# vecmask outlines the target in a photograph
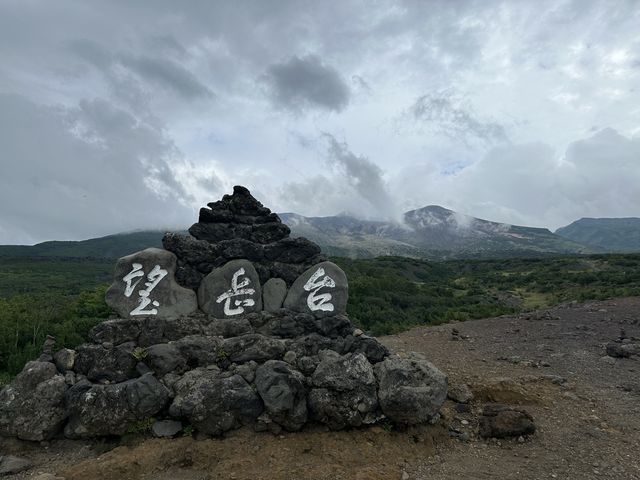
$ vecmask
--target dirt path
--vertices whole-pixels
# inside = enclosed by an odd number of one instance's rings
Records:
[[[470,412],[459,414],[448,400],[440,424],[397,433],[378,427],[346,432],[331,432],[318,427],[300,433],[277,436],[240,430],[223,440],[182,438],[173,440],[135,439],[124,445],[106,442],[89,443],[64,440],[52,442],[48,447],[13,441],[0,442],[1,451],[30,457],[38,466],[20,478],[31,478],[39,472],[55,473],[67,479],[157,479],[161,480],[230,479],[510,479],[640,479],[640,361],[633,359],[603,360],[605,344],[619,336],[622,327],[629,337],[640,337],[640,297],[568,306],[528,315],[489,319],[417,329],[380,339],[398,353],[419,352],[448,374],[451,384],[468,383],[476,395]],[[484,400],[521,404],[533,415],[538,431],[531,438],[488,442],[477,437],[477,419]],[[449,437],[450,426],[469,436],[467,442]],[[460,333],[452,337],[454,327]]]

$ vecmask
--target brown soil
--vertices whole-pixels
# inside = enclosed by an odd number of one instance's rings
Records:
[[[440,423],[401,432],[376,427],[336,433],[317,427],[299,433],[276,436],[241,429],[224,439],[126,439],[124,443],[57,440],[46,446],[6,440],[0,442],[0,451],[21,455],[34,460],[36,467],[19,478],[31,478],[39,472],[52,472],[68,480],[107,479],[193,480],[198,479],[501,479],[640,479],[640,364],[637,359],[602,360],[605,344],[618,337],[623,327],[628,337],[640,337],[640,297],[565,306],[528,315],[487,319],[418,329],[380,339],[397,353],[419,352],[449,375],[450,384],[468,383],[476,395],[470,412],[458,413],[453,402],[446,402]],[[497,441],[477,438],[478,414],[484,401],[496,401],[521,405],[533,415],[538,430],[532,437]],[[448,436],[450,428],[469,435],[468,442]],[[453,327],[460,332],[452,338],[451,334]]]

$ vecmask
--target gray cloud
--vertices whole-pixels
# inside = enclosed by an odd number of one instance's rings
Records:
[[[338,72],[333,68],[322,63],[321,58],[312,55],[301,57],[294,56],[286,62],[269,66],[266,77],[270,87],[272,99],[277,106],[296,112],[300,112],[309,108],[316,108],[338,112],[344,109],[348,104],[350,95],[349,88]]]
[[[70,51],[89,64],[105,73],[112,84],[122,79],[122,75],[117,72],[118,67],[126,69],[144,79],[169,89],[188,100],[213,96],[212,91],[206,86],[192,73],[174,60],[167,58],[154,57],[146,55],[134,55],[110,51],[98,43],[88,39],[75,39],[68,43]],[[163,51],[168,51],[174,54],[181,53],[179,44],[171,37],[154,37],[153,42]]]
[[[507,141],[508,137],[504,126],[496,122],[480,119],[466,103],[463,98],[456,96],[452,90],[446,90],[418,97],[409,110],[415,120],[426,123],[428,127],[433,128],[436,132],[447,136],[453,140],[468,143],[478,140],[487,144]]]
[[[34,242],[52,239],[85,238],[92,236],[142,228],[156,228],[182,226],[188,221],[190,196],[171,175],[172,165],[180,162],[180,154],[162,132],[135,119],[131,115],[100,100],[83,102],[76,108],[56,108],[39,106],[20,96],[0,94],[0,142],[2,146],[0,186],[0,243]]]
[[[204,85],[190,72],[180,65],[170,60],[143,56],[137,57],[124,57],[120,60],[124,66],[128,67],[133,71],[149,80],[157,82],[162,85],[170,88],[184,97],[188,99],[194,99],[200,97],[212,97],[212,91]]]
[[[383,176],[383,172],[380,167],[362,155],[358,156],[351,151],[346,143],[337,141],[333,135],[323,132],[323,137],[328,141],[329,162],[337,168],[340,173],[344,175],[347,181],[361,197],[374,207],[379,218],[392,218],[396,215],[395,202],[389,194]]]

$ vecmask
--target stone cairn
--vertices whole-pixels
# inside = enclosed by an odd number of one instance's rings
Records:
[[[344,271],[323,257],[318,246],[304,238],[289,238],[290,229],[242,187],[236,186],[233,194],[200,210],[199,221],[189,229],[191,236],[167,233],[163,240],[164,249],[150,248],[118,260],[113,284],[106,294],[107,303],[121,318],[104,321],[89,332],[90,343],[55,351],[53,339],[49,338],[39,359],[28,363],[14,381],[0,392],[0,435],[40,441],[62,434],[71,439],[125,434],[138,424],[154,419],[153,432],[171,437],[185,425],[205,434],[218,435],[244,425],[274,432],[300,430],[308,421],[320,422],[335,430],[387,421],[408,426],[434,420],[447,395],[447,380],[445,375],[424,359],[393,357],[381,343],[354,328],[346,314],[348,286]]]

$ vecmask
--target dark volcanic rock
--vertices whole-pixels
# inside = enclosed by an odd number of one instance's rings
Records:
[[[288,237],[290,230],[279,218],[255,199],[245,187],[235,186],[233,195],[225,195],[221,201],[208,204],[209,209],[205,208],[200,209],[199,221],[188,230],[195,238],[209,242],[214,243],[238,238],[261,244],[271,243]]]
[[[0,476],[13,475],[28,469],[32,467],[33,463],[27,459],[10,455],[0,456]]]
[[[73,386],[67,393],[67,407],[70,415],[68,424],[65,428],[65,435],[70,438],[81,438],[112,435],[123,435],[135,422],[149,418],[164,408],[169,398],[169,391],[152,374],[148,373],[139,378],[120,383],[108,385],[93,385],[88,382],[81,382]]]
[[[132,342],[127,342],[116,347],[106,348],[102,345],[97,345],[85,344],[77,347],[77,357],[75,363],[75,371],[86,376],[91,381],[99,383],[102,382],[121,382],[136,377],[136,365],[137,361],[133,354],[136,345]]]
[[[498,438],[514,437],[533,434],[536,429],[533,419],[529,413],[524,410],[501,404],[487,404],[484,407],[479,423],[479,433],[481,437],[487,438],[491,437]]]
[[[254,198],[246,188],[235,186],[233,195],[225,195],[221,201],[211,203],[200,211],[199,221],[189,229],[190,235],[167,233],[163,239],[164,248],[176,254],[178,259],[175,277],[179,285],[196,290],[204,277],[214,269],[234,259],[244,259],[253,262],[263,285],[271,278],[281,278],[289,285],[310,266],[325,260],[318,245],[304,238],[289,238],[290,230],[278,217]]]
[[[255,381],[258,392],[264,403],[266,411],[272,420],[290,432],[298,430],[307,422],[307,409],[306,390],[304,382],[304,376],[299,372],[293,369],[286,363],[282,361],[271,360],[257,368]]]
[[[635,355],[640,356],[640,343],[634,343],[630,342],[626,343],[618,342],[611,342],[606,345],[606,350],[607,354],[611,357],[618,358],[627,358],[631,357]]]
[[[227,357],[234,363],[243,363],[251,361],[262,362],[272,359],[281,359],[285,352],[285,341],[257,334],[248,334],[224,340],[222,347],[222,354]]]
[[[313,388],[309,394],[309,407],[312,417],[316,420],[326,424],[332,429],[337,430],[348,426],[357,427],[363,424],[372,423],[378,419],[376,412],[378,405],[376,390],[376,381],[373,368],[362,354],[350,354],[342,356],[332,351],[322,351],[321,360],[312,376],[311,381]]]
[[[389,358],[375,365],[375,371],[379,384],[378,395],[383,413],[394,422],[404,424],[417,424],[427,422],[435,416],[446,399],[447,393],[447,377],[433,365],[427,361],[396,358]]]
[[[287,293],[287,286],[285,281],[280,278],[271,278],[264,284],[262,289],[263,293],[263,310],[269,312],[277,312],[282,306]]]
[[[67,387],[63,376],[59,374],[54,364],[47,362],[32,361],[27,363],[22,371],[9,386],[4,387],[0,392],[0,436],[15,436],[25,440],[38,441],[47,440],[59,432],[63,425],[66,415],[64,405],[65,394]]]
[[[252,422],[263,412],[263,404],[256,393],[240,375],[235,375],[223,377],[217,369],[196,369],[186,373],[174,386],[176,396],[169,410],[172,416],[186,418],[197,430],[210,435],[219,435],[227,431]]]

